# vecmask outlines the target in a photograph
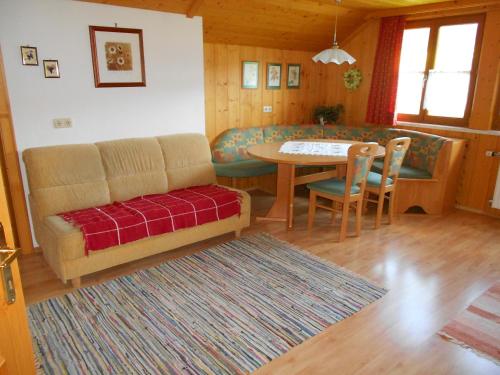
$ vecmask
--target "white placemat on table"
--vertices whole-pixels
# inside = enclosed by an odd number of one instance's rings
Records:
[[[283,144],[280,148],[279,152],[289,154],[315,155],[322,156],[347,156],[348,150],[352,144],[348,143],[322,142],[289,141]]]

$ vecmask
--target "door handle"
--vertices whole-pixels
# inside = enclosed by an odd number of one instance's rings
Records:
[[[17,258],[18,253],[18,249],[0,249],[0,270],[1,276],[3,280],[5,296],[7,304],[11,304],[15,302],[16,298],[15,286],[13,279],[11,265],[13,261]]]

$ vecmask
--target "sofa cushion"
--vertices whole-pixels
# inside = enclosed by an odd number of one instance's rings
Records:
[[[264,175],[269,174],[276,172],[277,168],[276,164],[253,159],[251,160],[247,160],[239,161],[228,163],[214,163],[214,166],[217,176],[226,177],[232,177],[236,178],[243,177],[252,177]]]
[[[136,138],[97,143],[103,161],[112,201],[122,201],[143,195],[156,194],[167,192],[167,176],[165,170],[165,165],[162,151],[158,142],[155,138]]]
[[[264,128],[264,143],[273,143],[293,140],[296,139],[319,139],[323,138],[323,127],[320,125],[272,125]]]
[[[263,130],[259,127],[252,128],[235,128],[229,129],[216,138],[212,146],[212,157],[213,161],[218,163],[238,161],[251,159],[247,152],[247,148],[253,145],[263,143]]]
[[[157,138],[163,153],[169,191],[179,189],[186,188],[192,186],[212,184],[216,182],[215,172],[212,164],[210,148],[207,138],[201,134],[178,134],[176,135],[162,136]]]
[[[92,144],[85,145],[70,145],[34,148],[28,149],[23,152],[23,157],[26,167],[30,191],[31,199],[37,206],[38,221],[47,216],[78,209],[106,204],[111,202],[110,194],[100,154],[98,148]]]
[[[84,236],[86,253],[124,244],[145,238],[224,219],[241,213],[240,196],[238,192],[217,185],[205,185],[176,190],[165,194],[143,196],[122,202],[117,202],[104,206],[65,213],[59,215],[67,222],[73,224],[80,229]]]
[[[345,180],[333,179],[330,179],[307,184],[307,186],[310,190],[314,190],[328,194],[331,194],[341,196],[345,195],[345,186],[346,188]],[[360,187],[354,184],[351,188],[351,194],[356,194],[360,192]]]
[[[399,178],[418,179],[432,179],[432,175],[428,171],[415,168],[408,166],[402,165],[399,174]],[[374,160],[371,170],[378,173],[383,173],[383,169],[384,161],[382,160]]]
[[[193,242],[193,230],[197,233],[211,232],[214,224],[220,227],[225,225],[229,227],[226,232],[230,231],[235,219],[240,220],[236,215],[221,222],[213,222],[193,228],[182,229],[167,235],[156,236],[90,253],[88,257],[85,256],[85,244],[81,230],[59,216],[48,216],[42,223],[43,235],[41,244],[44,252],[44,256],[58,273],[59,277],[66,278],[68,273],[73,275],[84,274],[133,260],[138,258],[137,248],[141,249],[140,254],[152,255]],[[247,192],[226,188],[238,192],[241,196],[241,218],[250,216],[250,197]],[[91,263],[85,266],[74,262],[87,257]],[[61,272],[60,268],[55,265],[65,261],[65,271]],[[103,257],[106,257],[106,253],[114,254],[111,260],[102,261]]]

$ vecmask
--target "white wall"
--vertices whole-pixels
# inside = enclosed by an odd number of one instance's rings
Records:
[[[20,152],[27,148],[38,146],[75,143],[85,143],[119,138],[138,137],[187,132],[205,133],[204,108],[203,53],[203,35],[201,18],[190,19],[180,15],[67,0],[0,0],[0,44],[4,60],[18,148]],[[119,27],[139,28],[143,30],[146,77],[146,87],[112,88],[95,88],[94,83],[88,25],[113,26],[116,22]],[[20,48],[23,44],[38,47],[39,66],[25,66],[21,65]],[[60,79],[44,79],[42,59],[58,59],[61,75]],[[53,129],[52,119],[69,116],[73,121],[73,127],[66,129]],[[21,161],[24,176],[24,166]]]
[[[201,18],[189,19],[182,15],[165,13],[65,0],[0,0],[0,44],[3,54],[16,134],[19,150],[35,146],[74,143],[81,143],[120,138],[186,132],[204,132],[203,36]],[[116,21],[118,26],[143,29],[147,87],[113,88],[94,88],[88,25],[113,26]],[[37,46],[40,64],[36,67],[21,65],[20,45]],[[43,59],[59,59],[61,79],[44,79],[42,64]],[[71,117],[73,121],[73,129],[53,129],[52,118]]]

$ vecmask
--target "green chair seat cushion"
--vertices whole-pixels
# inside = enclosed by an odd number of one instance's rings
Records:
[[[325,180],[307,184],[307,187],[311,190],[322,192],[327,194],[331,194],[341,196],[345,195],[345,180],[331,179],[327,179],[329,180]],[[351,194],[356,194],[360,192],[360,188],[356,185],[351,187]]]
[[[371,170],[368,174],[367,179],[367,184],[373,186],[380,186],[382,181],[382,174],[375,172],[371,172]],[[386,185],[391,185],[393,184],[393,180],[392,179],[388,177],[386,180]]]
[[[432,179],[432,175],[428,171],[412,167],[406,165],[402,165],[399,174],[399,178],[418,179]],[[378,160],[374,160],[371,170],[372,171],[380,174],[383,173],[383,168],[384,162],[382,158]]]
[[[270,163],[258,160],[250,159],[252,160],[247,160],[224,163],[213,163],[215,170],[217,176],[226,177],[254,177],[274,173],[277,171],[277,165],[273,163]]]

